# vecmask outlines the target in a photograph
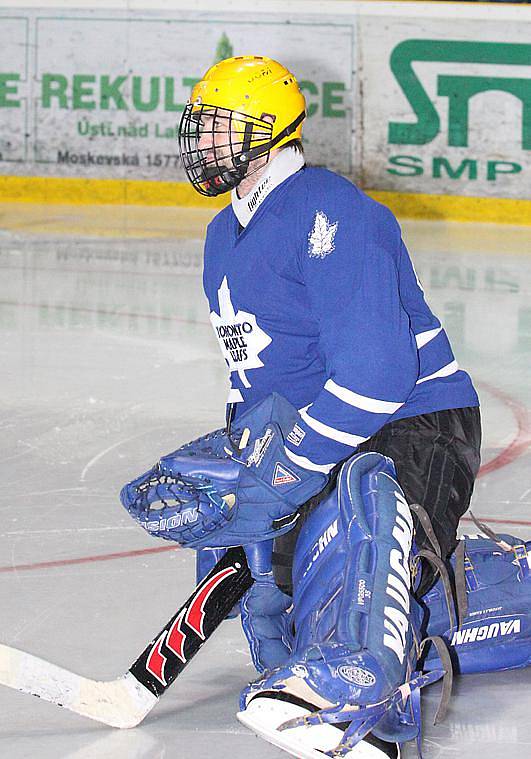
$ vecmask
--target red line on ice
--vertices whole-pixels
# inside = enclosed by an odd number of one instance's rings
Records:
[[[481,466],[478,477],[483,476],[488,473],[499,469],[511,463],[519,457],[531,444],[531,421],[528,409],[522,404],[505,393],[489,384],[483,383],[479,383],[481,387],[485,388],[491,395],[500,400],[511,409],[517,423],[517,431],[515,436],[509,445],[490,461]]]
[[[531,526],[531,521],[521,520],[516,520],[500,518],[493,518],[489,516],[487,517],[478,517],[479,521],[484,522],[507,525],[527,526]],[[460,521],[473,522],[472,518],[464,516],[466,517],[462,517]]]
[[[493,459],[481,466],[478,477],[482,476],[506,466],[516,460],[531,444],[531,422],[529,413],[526,407],[502,391],[486,383],[480,383],[489,393],[507,405],[511,410],[517,422],[517,431],[513,440],[497,455]],[[153,548],[135,550],[61,560],[0,567],[0,573],[11,573],[21,571],[42,569],[127,558],[175,550],[178,546],[162,546]],[[522,526],[531,526],[531,521],[485,517],[479,516],[479,520],[493,523]],[[469,517],[464,517],[462,521],[472,521]]]
[[[113,560],[118,559],[134,557],[151,554],[155,554],[178,549],[176,544],[171,546],[161,546],[153,548],[141,549],[75,558],[26,564],[8,566],[0,567],[0,573],[6,573],[30,570],[54,568],[64,566]]]

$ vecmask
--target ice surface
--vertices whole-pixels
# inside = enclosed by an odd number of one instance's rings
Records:
[[[151,540],[123,512],[116,497],[121,485],[181,443],[222,424],[227,387],[225,368],[210,328],[207,307],[201,292],[201,244],[199,239],[94,237],[37,233],[30,224],[0,234],[0,445],[1,478],[0,567],[1,640],[93,678],[110,679],[122,674],[188,594],[194,582],[193,555]],[[478,480],[473,509],[496,529],[531,536],[530,420],[531,396],[531,231],[522,228],[418,222],[404,223],[406,238],[431,305],[448,329],[460,364],[472,372],[482,397],[484,425],[484,463],[493,467]],[[144,759],[227,756],[277,759],[286,755],[247,732],[235,719],[239,689],[255,676],[237,620],[225,623],[140,727],[126,733],[112,730],[17,692],[0,687],[0,756],[12,759],[93,758]],[[459,678],[449,714],[442,725],[426,728],[425,759],[457,757],[492,759],[505,755],[531,756],[531,670]],[[434,713],[436,689],[426,695],[427,713]]]

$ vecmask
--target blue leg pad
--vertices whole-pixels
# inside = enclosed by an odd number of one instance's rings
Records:
[[[451,626],[441,584],[437,583],[432,590],[423,597],[429,612],[428,635],[440,635],[447,641],[457,670],[463,674],[487,672],[524,667],[531,663],[531,544],[511,535],[499,535],[497,541],[484,537],[465,537],[465,560],[464,565],[468,607],[468,612],[463,624],[459,630]],[[433,653],[425,664],[427,669],[437,665]],[[452,562],[455,571],[456,560],[454,555]]]
[[[392,461],[378,453],[364,453],[355,456],[343,466],[338,479],[337,490],[316,508],[303,525],[295,551],[293,573],[294,589],[292,619],[295,628],[292,654],[286,665],[268,673],[264,679],[250,686],[242,695],[242,709],[257,694],[266,690],[284,690],[321,708],[306,721],[350,722],[350,727],[345,734],[345,748],[356,744],[369,731],[385,740],[406,741],[418,736],[418,727],[411,713],[410,690],[422,687],[427,681],[413,671],[416,661],[415,642],[422,612],[411,593],[410,563],[413,539],[413,522],[410,510],[397,480]]]

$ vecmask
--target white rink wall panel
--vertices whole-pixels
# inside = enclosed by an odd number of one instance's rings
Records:
[[[375,189],[521,198],[531,196],[530,166],[531,144],[531,11],[529,7],[527,24],[516,20],[503,23],[496,19],[405,18],[395,15],[384,18],[367,15],[360,18],[359,37],[361,46],[363,106],[361,132],[363,139],[362,172],[365,185]]]
[[[288,2],[264,1],[258,13],[239,0],[222,4],[210,2],[134,2],[21,3],[0,1],[0,176],[63,177],[183,182],[185,178],[179,165],[176,135],[180,116],[193,84],[214,61],[232,55],[259,53],[279,59],[294,71],[309,103],[304,143],[310,163],[327,166],[354,179],[367,188],[386,191],[516,199],[530,198],[531,106],[531,7],[522,5],[403,2]]]
[[[1,14],[0,37],[17,40],[18,49],[27,51],[27,55],[10,58],[5,52],[2,119],[6,121],[0,135],[1,168],[2,173],[163,180],[185,180],[178,160],[177,127],[186,101],[195,82],[215,61],[233,54],[258,52],[281,60],[296,72],[307,97],[310,116],[305,133],[310,160],[349,175],[354,170],[351,152],[353,87],[355,19],[289,17],[287,13],[261,14],[258,24],[254,14],[171,12],[125,12],[118,10],[44,10],[26,9],[18,19]],[[28,64],[33,75],[25,75]]]

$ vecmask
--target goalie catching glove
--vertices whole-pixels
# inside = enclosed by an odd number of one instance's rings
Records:
[[[303,469],[289,460],[284,450],[284,434],[288,434],[298,417],[296,409],[280,396],[274,394],[255,406],[239,420],[237,445],[223,431],[219,431],[215,448],[210,450],[202,438],[162,458],[153,468],[124,487],[120,493],[121,502],[134,519],[153,536],[175,541],[184,546],[193,548],[244,545],[273,538],[290,530],[299,517],[297,508],[323,488],[329,478],[324,474]]]

